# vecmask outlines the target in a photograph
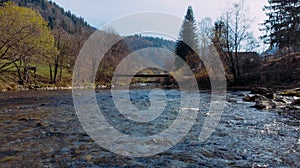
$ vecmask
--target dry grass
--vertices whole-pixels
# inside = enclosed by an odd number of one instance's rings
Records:
[[[18,85],[16,83],[12,82],[7,83],[5,82],[0,82],[0,91],[14,91],[18,90]]]

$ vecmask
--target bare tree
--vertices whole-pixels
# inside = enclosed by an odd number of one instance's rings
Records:
[[[208,17],[207,17],[203,19],[199,22],[199,40],[200,54],[205,57],[206,54],[202,52],[206,51],[206,49],[212,45],[211,39],[212,35],[212,31],[213,25],[212,19]]]
[[[247,9],[249,9],[245,5],[244,1],[240,1],[234,3],[232,8],[230,8],[220,17],[218,21],[216,21],[213,30],[213,34],[212,41],[220,54],[227,67],[229,72],[233,75],[233,81],[228,82],[238,82],[241,76],[239,62],[240,64],[240,58],[238,52],[247,50],[250,48],[252,49],[258,46],[253,45],[255,40],[253,37],[252,32],[249,31],[250,25],[251,20],[247,16]]]
[[[73,56],[73,52],[71,46],[72,41],[71,36],[71,35],[61,28],[57,29],[52,30],[53,33],[55,37],[55,45],[59,52],[52,58],[54,59],[50,61],[49,65],[50,75],[50,79],[51,83],[55,83],[58,81],[62,81],[63,69],[67,60],[71,60],[71,59]],[[51,68],[53,67],[54,69]]]

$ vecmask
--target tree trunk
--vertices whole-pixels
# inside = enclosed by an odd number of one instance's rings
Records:
[[[59,80],[62,81],[63,67],[64,59],[64,55],[62,55],[60,65],[60,71]]]
[[[20,67],[22,63],[20,60],[20,66],[18,66],[19,65],[15,62],[14,64],[17,70],[18,75],[19,79],[19,82],[18,83],[22,85],[24,84],[24,82],[22,78],[21,71]]]
[[[50,79],[50,83],[54,82],[53,81],[52,78],[53,80],[52,71],[52,67],[51,63],[49,63],[49,67]]]
[[[53,83],[56,83],[58,71],[59,64],[58,61],[58,55],[57,55],[55,60],[54,73],[53,79]]]

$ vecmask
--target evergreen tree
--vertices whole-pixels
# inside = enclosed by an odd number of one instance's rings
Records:
[[[196,22],[193,13],[192,7],[190,6],[189,6],[179,35],[179,38],[176,43],[175,53],[183,60],[189,65],[194,72],[199,68],[200,59],[197,54],[199,48],[198,45],[197,33]],[[180,68],[182,66],[180,62],[178,57],[175,62],[176,68]]]
[[[300,5],[299,0],[268,0],[270,6],[266,6],[264,9],[268,18],[263,24],[266,27],[262,30],[266,31],[266,35],[262,37],[265,43],[270,45],[270,48],[277,47],[281,49],[287,47],[291,53],[300,45]]]

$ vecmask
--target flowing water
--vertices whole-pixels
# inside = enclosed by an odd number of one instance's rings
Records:
[[[202,143],[198,138],[209,109],[211,94],[207,92],[200,92],[200,109],[195,109],[198,113],[197,119],[191,130],[178,144],[164,152],[150,157],[127,157],[115,154],[95,143],[83,129],[76,114],[73,103],[71,91],[35,91],[30,92],[0,93],[0,167],[117,167],[121,166],[148,167],[300,167],[300,124],[299,111],[263,111],[250,108],[253,104],[241,101],[243,92],[231,92],[227,94],[227,99],[222,117],[217,127],[211,136]],[[155,135],[167,129],[174,121],[182,105],[180,91],[176,90],[164,90],[166,103],[163,111],[158,117],[149,122],[138,122],[130,120],[120,113],[115,106],[111,93],[107,90],[96,91],[98,105],[109,124],[122,133],[139,137]],[[130,90],[130,102],[136,108],[142,110],[151,108],[149,97],[150,90]],[[162,96],[152,96],[153,100],[162,101]],[[195,93],[191,92],[191,100]]]

